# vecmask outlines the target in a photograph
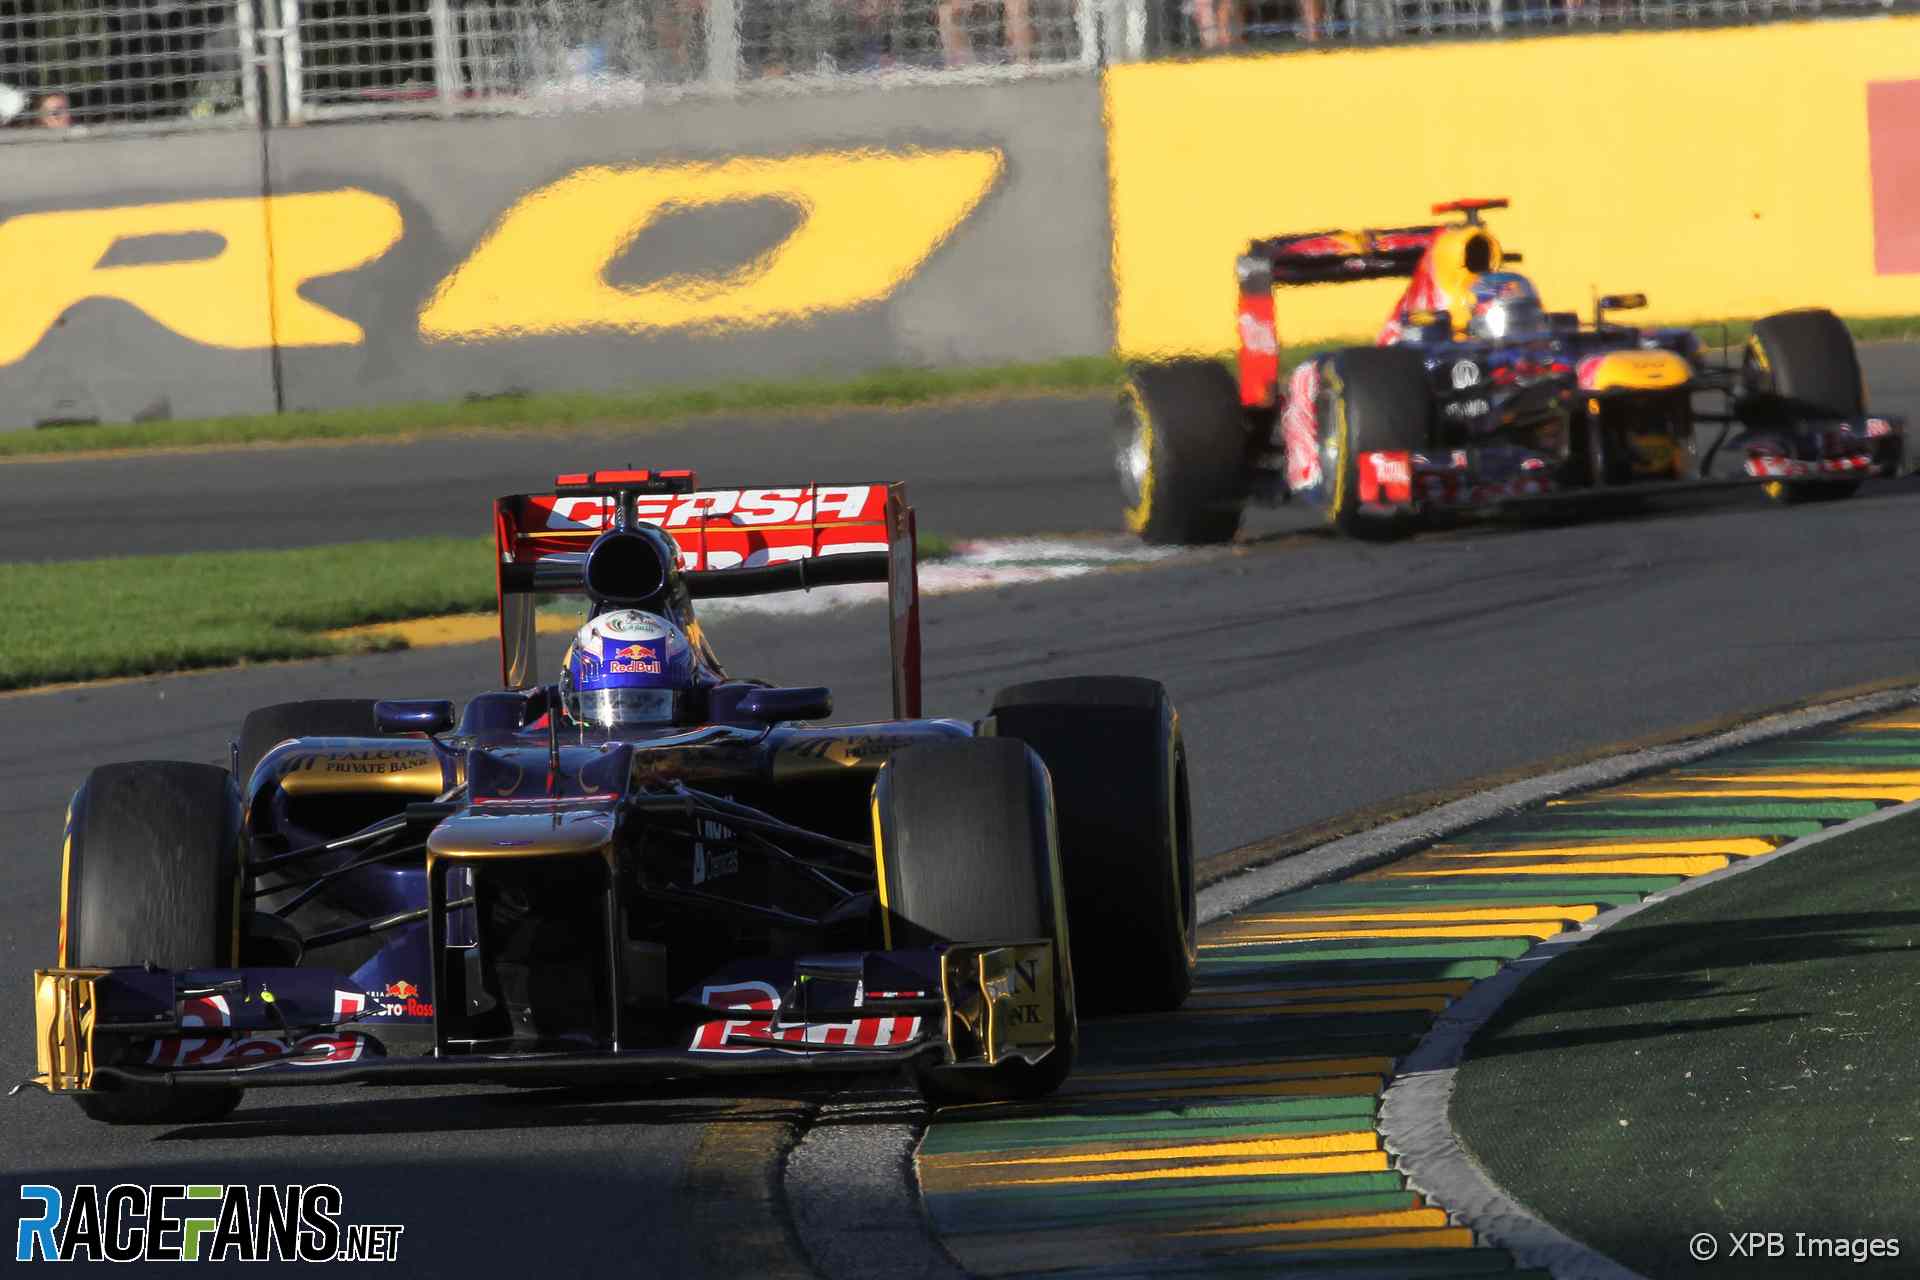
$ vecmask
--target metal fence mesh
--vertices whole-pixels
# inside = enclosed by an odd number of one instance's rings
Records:
[[[464,104],[616,104],[641,100],[652,90],[789,78],[986,65],[1079,62],[1085,56],[1073,0],[420,0],[298,0],[296,112],[307,115],[429,101],[443,109]]]
[[[250,78],[242,74],[244,53],[253,46],[251,0],[180,3],[174,0],[127,4],[124,0],[0,0],[0,123],[18,127],[59,128],[209,120],[227,116],[249,117],[255,105]]]
[[[782,83],[798,86],[890,74],[938,75],[1118,61],[1169,54],[1624,28],[1740,23],[1920,10],[1920,0],[0,0],[0,126],[0,139],[46,125],[82,133],[111,128],[293,120],[348,114],[560,109],[637,103],[654,96]]]

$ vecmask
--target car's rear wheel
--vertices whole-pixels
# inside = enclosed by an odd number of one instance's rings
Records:
[[[1754,322],[1741,369],[1741,394],[1748,430],[1792,432],[1798,424],[1811,419],[1850,419],[1866,413],[1864,379],[1852,335],[1833,313],[1818,308],[1770,315]],[[1773,480],[1763,487],[1770,498],[1783,503],[1830,500],[1851,496],[1861,486],[1858,479],[1817,479],[1802,481]]]
[[[1326,440],[1332,443],[1335,469],[1325,522],[1336,531],[1353,536],[1392,537],[1407,531],[1403,520],[1362,511],[1360,491],[1360,459],[1372,452],[1419,453],[1430,447],[1434,409],[1423,356],[1419,351],[1393,347],[1343,349],[1327,359],[1321,371],[1319,419]]]
[[[1159,682],[1133,677],[1080,677],[1033,682],[1008,688],[995,697],[992,713],[993,734],[1024,741],[1041,757],[1051,775],[1080,1011],[1084,1014],[1163,1011],[1180,1007],[1191,989],[1196,958],[1195,887],[1186,752],[1175,710]]]
[[[142,762],[96,767],[76,794],[70,810],[63,860],[60,967],[152,966],[170,970],[228,967],[237,963],[240,876],[238,791],[226,769],[184,762]],[[75,1096],[82,1110],[96,1120],[119,1124],[184,1124],[218,1119],[233,1110],[242,1096],[239,1089],[203,1087],[146,1087]],[[111,1053],[115,1045],[102,1039],[95,1052]]]
[[[1054,1048],[1036,1064],[1014,1059],[992,1067],[926,1066],[917,1073],[923,1094],[937,1104],[1034,1098],[1054,1091],[1070,1071],[1077,1040],[1070,946],[1047,771],[1037,755],[1013,739],[969,739],[913,746],[889,758],[876,779],[873,801],[877,865],[889,948],[911,949],[941,942],[965,943],[1047,938],[1056,943],[1053,988]]]
[[[311,737],[380,737],[374,714],[375,701],[362,699],[329,699],[281,703],[257,709],[245,716],[239,737],[235,776],[244,788],[258,763],[276,746],[289,739]]]
[[[1128,529],[1155,544],[1203,544],[1230,541],[1238,528],[1248,493],[1250,435],[1233,376],[1216,360],[1184,359],[1132,366],[1116,407],[1117,463]]]

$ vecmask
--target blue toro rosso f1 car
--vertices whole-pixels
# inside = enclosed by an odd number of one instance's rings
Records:
[[[1482,216],[1505,200],[1462,200],[1434,206],[1460,221],[1377,230],[1313,232],[1253,241],[1239,261],[1238,376],[1214,360],[1186,359],[1135,365],[1120,398],[1116,418],[1118,469],[1128,527],[1152,543],[1206,543],[1231,539],[1248,502],[1302,501],[1342,533],[1397,533],[1426,518],[1530,506],[1628,500],[1695,489],[1758,484],[1779,501],[1846,496],[1868,477],[1897,475],[1905,466],[1903,420],[1869,412],[1857,353],[1848,329],[1827,310],[1791,311],[1757,320],[1740,361],[1713,360],[1690,328],[1635,328],[1608,317],[1646,304],[1642,294],[1603,296],[1586,324],[1574,313],[1550,312]],[[1410,280],[1374,346],[1327,352],[1301,361],[1283,382],[1273,289],[1385,278]]]
[[[66,826],[57,966],[34,974],[39,1084],[108,1123],[216,1120],[250,1088],[351,1083],[611,1083],[697,1076],[908,1070],[935,1101],[1012,1099],[1047,1093],[1070,1070],[1079,1014],[1178,1007],[1192,983],[1195,897],[1185,750],[1173,706],[1156,682],[1121,678],[1053,679],[1006,688],[979,722],[921,717],[914,521],[898,485],[699,490],[688,472],[615,471],[560,476],[553,492],[496,501],[503,688],[467,700],[339,700],[272,705],[246,717],[227,768],[175,761],[97,767],[74,794]],[[725,674],[695,613],[696,600],[859,582],[887,583],[895,719],[833,726],[829,690],[774,686]],[[536,605],[556,593],[589,602],[556,683],[538,682]]]

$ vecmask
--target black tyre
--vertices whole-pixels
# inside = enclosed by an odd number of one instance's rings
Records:
[[[1051,776],[1074,961],[1077,1006],[1082,1015],[1164,1011],[1180,1007],[1191,989],[1196,958],[1195,887],[1186,755],[1177,715],[1163,687],[1153,680],[1125,677],[1083,677],[1032,682],[1005,689],[994,699],[993,733],[1024,741],[1041,757]]]
[[[72,800],[64,859],[59,961],[62,967],[106,967],[147,964],[173,970],[232,966],[237,962],[240,879],[238,790],[226,769],[181,762],[140,762],[95,768]],[[77,1096],[76,1101],[88,1116],[107,1123],[180,1124],[218,1119],[238,1105],[241,1090],[224,1088],[144,1089]],[[111,1052],[113,1045],[100,1042],[96,1051]]]
[[[1215,360],[1187,359],[1132,366],[1116,407],[1117,462],[1128,529],[1155,544],[1201,544],[1231,541],[1239,525],[1248,490],[1250,431],[1232,374]]]
[[[1755,322],[1747,345],[1740,377],[1747,428],[1757,431],[1790,431],[1803,420],[1856,418],[1866,412],[1864,381],[1853,337],[1842,322],[1828,310],[1810,309],[1770,315]],[[1774,481],[1763,486],[1771,499],[1788,503],[1828,500],[1849,496],[1860,487],[1857,479],[1799,481]]]
[[[1326,524],[1342,533],[1360,536],[1394,536],[1404,531],[1400,523],[1360,512],[1358,460],[1362,454],[1378,451],[1423,452],[1431,446],[1434,407],[1423,356],[1419,351],[1393,347],[1344,349],[1329,357],[1322,369],[1319,414],[1322,439],[1333,444],[1335,474],[1328,478],[1333,490],[1326,511]]]
[[[348,737],[376,737],[379,732],[374,716],[375,701],[358,699],[332,699],[282,703],[257,709],[247,715],[243,722],[238,742],[235,776],[244,788],[261,759],[278,744],[292,738],[331,736]]]
[[[1054,984],[1055,1049],[1038,1062],[1010,1061],[991,1068],[926,1067],[918,1073],[922,1092],[933,1102],[1005,1101],[1043,1096],[1056,1089],[1070,1070],[1077,1042],[1073,977],[1049,782],[1045,766],[1025,745],[1010,739],[967,739],[912,747],[889,758],[876,779],[874,795],[876,853],[890,948],[914,948],[944,941],[959,943],[1046,937],[1055,940],[1058,959]]]

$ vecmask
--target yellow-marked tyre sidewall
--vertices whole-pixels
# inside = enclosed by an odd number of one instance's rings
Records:
[[[1140,480],[1139,499],[1134,505],[1125,509],[1124,515],[1128,531],[1137,534],[1145,534],[1151,521],[1157,463],[1153,422],[1136,385],[1130,380],[1124,387],[1122,395],[1132,414],[1140,441],[1140,446],[1147,460],[1146,470]]]
[[[1330,529],[1345,530],[1352,524],[1351,509],[1357,478],[1350,475],[1352,469],[1351,426],[1346,403],[1344,379],[1333,365],[1329,364],[1323,369],[1321,385],[1327,408],[1331,410],[1333,426],[1328,438],[1334,447],[1332,463],[1333,495],[1325,510],[1324,522]]]

